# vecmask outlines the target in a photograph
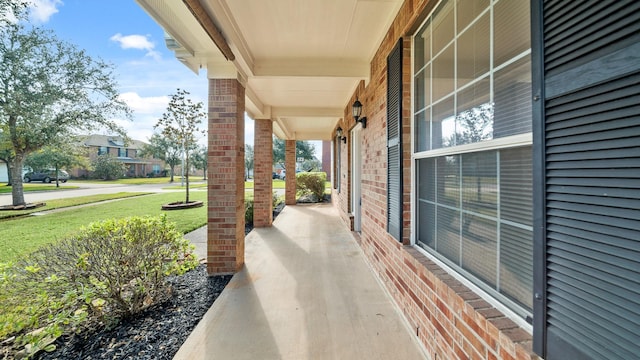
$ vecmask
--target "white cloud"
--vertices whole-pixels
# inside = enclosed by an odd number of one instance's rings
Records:
[[[29,0],[29,15],[32,21],[39,23],[45,23],[49,21],[50,17],[59,12],[58,7],[64,4],[61,0]]]
[[[123,120],[116,120],[117,124],[121,126],[126,132],[129,137],[136,140],[147,141],[154,132],[154,127],[157,122],[162,116],[162,114],[166,109],[169,100],[169,96],[156,96],[144,97],[135,92],[126,92],[120,94],[119,98],[127,104],[133,111],[133,121]]]
[[[169,96],[161,96],[141,97],[137,92],[126,92],[119,95],[120,99],[126,103],[138,115],[142,114],[147,115],[151,114],[155,115],[157,114],[159,118],[166,108],[169,101]]]
[[[110,38],[110,40],[118,43],[122,49],[129,49],[146,50],[146,55],[144,56],[150,57],[156,60],[160,60],[161,56],[160,53],[154,50],[155,44],[148,39],[147,35],[139,35],[135,34],[131,35],[122,35],[121,33],[117,33]]]

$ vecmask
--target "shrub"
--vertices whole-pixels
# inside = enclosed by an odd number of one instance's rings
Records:
[[[75,331],[89,320],[109,320],[133,315],[156,303],[165,300],[170,293],[169,285],[165,281],[166,275],[181,274],[196,267],[198,263],[192,247],[176,229],[174,224],[168,223],[165,216],[157,217],[134,217],[126,219],[109,220],[92,224],[81,230],[76,236],[43,247],[13,265],[0,266],[0,339],[13,335],[17,336],[12,346],[15,350],[24,347],[24,357],[51,346],[51,342],[65,331]]]
[[[326,172],[303,172],[296,175],[297,190],[301,195],[310,194],[314,194],[321,202],[324,196],[326,178]]]
[[[125,174],[126,170],[126,166],[122,162],[118,161],[115,157],[108,155],[100,155],[92,162],[92,166],[93,170],[92,177],[105,180],[111,180],[121,178]]]
[[[253,224],[254,216],[254,198],[248,195],[245,199],[245,224],[249,225]],[[272,207],[274,211],[278,205],[284,203],[284,196],[279,196],[277,192],[273,190],[272,197]]]
[[[272,194],[272,206],[274,210],[281,204],[285,202],[284,196],[280,196],[276,191],[273,191]]]
[[[254,201],[253,197],[245,197],[245,204],[244,202],[245,208],[245,224],[249,225],[253,224],[254,214]]]

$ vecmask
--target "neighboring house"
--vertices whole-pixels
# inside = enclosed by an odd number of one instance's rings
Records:
[[[7,164],[1,161],[0,162],[0,183],[7,183],[8,181],[8,171]]]
[[[7,183],[9,182],[8,169],[6,162],[0,161],[0,183]],[[31,169],[27,167],[24,167],[22,172],[22,176],[23,175],[29,171],[31,171]]]
[[[640,344],[640,1],[478,0],[295,1],[294,10],[286,6],[292,1],[228,0],[168,2],[137,0],[179,43],[175,55],[195,72],[207,63],[209,94],[209,165],[220,171],[208,200],[222,205],[209,208],[208,272],[222,274],[238,271],[244,263],[244,220],[238,206],[244,191],[236,185],[242,172],[243,121],[245,110],[255,121],[256,185],[254,189],[254,226],[271,226],[270,184],[264,177],[269,175],[272,133],[286,141],[286,168],[295,168],[295,140],[334,138],[332,202],[346,224],[359,234],[355,236],[374,273],[379,277],[431,359],[638,359]],[[295,182],[287,181],[286,205],[295,205]],[[355,122],[351,104],[362,103],[364,121]],[[327,118],[333,120],[328,130],[322,126]]]
[[[138,140],[130,140],[126,143],[123,138],[119,136],[93,135],[88,135],[82,141],[83,145],[87,148],[88,157],[91,162],[101,155],[110,155],[125,164],[126,168],[125,177],[132,177],[159,176],[165,168],[165,164],[162,160],[151,158],[143,158],[139,157],[139,151],[147,144]],[[89,176],[90,172],[89,170],[77,168],[70,171],[71,177],[85,177]]]

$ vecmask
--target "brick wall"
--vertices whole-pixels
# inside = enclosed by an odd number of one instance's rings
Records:
[[[235,79],[209,79],[208,126],[208,242],[207,271],[211,274],[235,273],[244,263],[244,98],[244,87]]]
[[[272,171],[273,155],[272,151],[273,145],[272,133],[273,127],[271,119],[255,119],[255,126],[254,151],[254,227],[266,227],[271,226],[273,219],[273,212],[272,205],[273,201],[272,192]]]
[[[330,178],[331,180],[331,145],[332,147],[331,141],[326,140],[322,142],[322,171],[326,173],[328,181]]]
[[[296,140],[285,140],[285,167],[286,171],[285,182],[285,205],[295,205],[297,200],[296,199],[296,182],[295,178],[296,152]]]
[[[410,325],[432,359],[531,359],[538,358],[531,352],[531,335],[416,249],[410,245],[411,213],[410,191],[411,171],[411,37],[436,2],[428,0],[406,0],[380,46],[371,64],[371,79],[366,89],[362,83],[353,95],[345,112],[345,119],[338,124],[344,129],[352,128],[351,105],[357,96],[363,104],[363,115],[368,117],[367,128],[363,130],[362,207],[362,234],[358,240],[370,264],[401,310]],[[386,58],[400,37],[404,38],[403,89],[403,167],[404,233],[403,244],[397,241],[387,233],[386,209],[387,205],[386,90]],[[342,163],[341,192],[334,201],[344,219],[348,222],[350,165],[348,147],[343,146]]]

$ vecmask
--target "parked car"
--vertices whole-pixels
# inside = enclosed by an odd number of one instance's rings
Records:
[[[69,175],[66,171],[62,170],[58,170],[57,177],[54,169],[47,169],[45,170],[27,172],[24,176],[24,182],[28,183],[32,181],[41,181],[45,183],[49,183],[57,179],[61,182],[65,182],[69,179]]]

